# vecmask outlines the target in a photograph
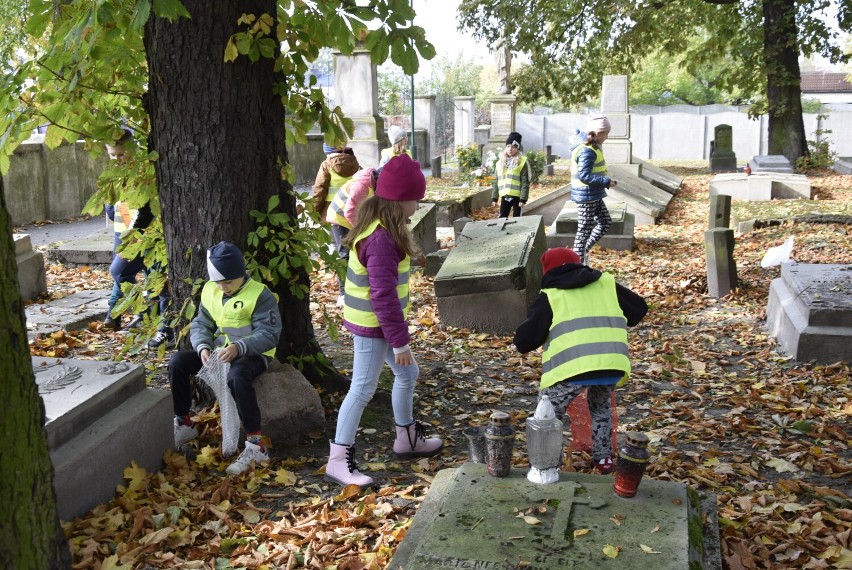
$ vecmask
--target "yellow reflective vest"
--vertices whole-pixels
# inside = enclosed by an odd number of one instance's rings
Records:
[[[598,280],[583,287],[569,290],[548,288],[542,290],[547,296],[554,316],[542,356],[542,375],[540,387],[544,389],[566,379],[588,372],[604,370],[618,370],[625,373],[620,385],[625,382],[631,370],[627,342],[626,319],[618,303],[614,277],[604,272]]]
[[[498,182],[498,193],[500,197],[506,196],[517,197],[521,197],[521,174],[526,165],[527,157],[522,155],[517,165],[513,168],[506,168],[504,160],[498,160],[496,171]]]
[[[390,147],[381,150],[380,157],[380,166],[382,166],[388,162],[392,157],[400,155],[394,152],[394,147]],[[411,151],[408,149],[406,149],[405,154],[412,158],[413,158]]]
[[[202,291],[201,302],[218,326],[215,336],[215,345],[220,346],[226,346],[252,334],[252,318],[258,298],[266,288],[264,284],[248,278],[246,282],[237,294],[223,301],[224,295],[214,282],[207,281]],[[272,348],[262,354],[274,358],[277,348]]]
[[[369,278],[366,267],[361,264],[357,254],[357,244],[375,231],[380,224],[379,220],[374,220],[352,243],[345,284],[345,302],[343,314],[344,320],[361,327],[375,328],[380,327],[379,320],[373,309],[370,294]],[[406,254],[398,266],[398,273],[397,292],[404,318],[407,318],[409,307],[409,285],[410,257]]]
[[[595,162],[591,172],[598,175],[608,176],[608,172],[602,149],[593,147],[589,145],[579,145],[572,151],[571,184],[572,188],[584,188],[589,186],[578,178],[578,157],[581,150],[586,147],[591,148],[595,153]]]
[[[348,229],[352,230],[352,225],[345,216],[344,212],[349,196],[349,187],[354,181],[353,177],[344,183],[336,193],[330,205],[326,214],[326,221],[330,223],[339,225]],[[367,198],[371,197],[375,193],[372,188],[368,190]]]
[[[129,208],[126,202],[119,201],[114,204],[114,231],[117,233],[123,233],[132,227],[138,216],[140,210]]]
[[[334,198],[338,190],[348,181],[352,178],[352,176],[346,177],[343,176],[331,168],[329,168],[330,179],[329,180],[329,187],[325,201],[330,203]]]

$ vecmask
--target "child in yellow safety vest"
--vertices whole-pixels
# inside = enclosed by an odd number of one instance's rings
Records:
[[[396,125],[392,125],[388,130],[388,138],[392,146],[381,150],[380,157],[379,168],[385,165],[392,157],[406,154],[413,159],[411,151],[407,149],[409,140],[405,129]]]
[[[578,254],[584,264],[588,264],[588,254],[590,249],[604,236],[611,226],[612,222],[609,212],[603,200],[607,196],[606,189],[617,186],[617,181],[609,177],[602,149],[603,144],[607,139],[612,126],[604,115],[593,115],[588,118],[585,131],[574,136],[569,145],[572,152],[571,165],[571,200],[577,203],[578,213],[578,226],[573,246],[574,251]]]
[[[615,385],[626,383],[630,373],[626,327],[638,324],[648,311],[647,304],[641,296],[617,283],[611,274],[592,269],[582,264],[578,255],[569,248],[554,248],[546,251],[541,258],[543,273],[541,292],[529,307],[527,318],[517,328],[513,343],[521,353],[525,353],[543,346],[540,394],[549,396],[558,418],[563,420],[567,408],[575,398],[588,388],[587,399],[592,425],[592,456],[594,468],[602,474],[613,472],[611,393]]]
[[[168,366],[168,375],[171,388],[175,416],[174,423],[175,449],[198,437],[198,432],[192,421],[190,411],[192,400],[190,377],[196,375],[211,357],[217,347],[222,349],[218,356],[222,362],[229,363],[227,385],[234,399],[240,420],[246,433],[245,448],[238,458],[225,469],[228,474],[237,475],[249,470],[252,462],[269,461],[267,442],[261,433],[261,416],[253,383],[267,368],[274,356],[282,328],[281,318],[277,301],[271,291],[263,284],[247,277],[242,253],[234,244],[221,242],[207,251],[207,267],[210,279],[203,288],[197,314],[191,323],[189,337],[193,350],[173,353]]]
[[[511,210],[513,217],[520,217],[522,208],[528,200],[530,181],[532,177],[531,168],[522,150],[522,135],[516,132],[512,132],[508,135],[505,148],[500,154],[496,164],[492,195],[492,204],[497,205],[499,199],[500,208],[498,217],[507,219]]]
[[[320,166],[312,189],[314,206],[320,217],[320,220],[324,220],[329,206],[340,187],[361,168],[352,149],[347,147],[336,147],[323,143],[323,150],[327,156]]]
[[[325,221],[330,224],[332,241],[340,258],[348,262],[349,256],[349,250],[343,242],[354,224],[356,219],[357,208],[364,200],[373,195],[379,170],[368,168],[360,170],[350,179],[342,185],[333,198],[326,213]],[[336,305],[342,308],[344,304],[344,280],[338,276],[339,286],[339,294]]]
[[[419,252],[407,224],[425,193],[426,183],[418,162],[404,154],[392,158],[383,168],[377,180],[375,194],[361,205],[357,220],[344,243],[351,249],[346,280],[343,324],[353,335],[354,355],[350,388],[339,410],[334,440],[330,441],[330,457],[325,469],[326,479],[344,485],[354,484],[363,487],[372,485],[374,479],[360,472],[355,462],[354,449],[355,438],[363,411],[374,395],[383,366],[387,363],[393,372],[394,380],[391,398],[396,431],[392,454],[398,459],[434,456],[444,447],[441,438],[427,438],[424,426],[414,419],[414,390],[420,372],[409,346],[410,338],[407,320],[409,305],[409,275],[412,256]]]

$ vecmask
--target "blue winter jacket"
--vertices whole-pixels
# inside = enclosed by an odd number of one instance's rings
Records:
[[[610,178],[606,176],[592,173],[596,158],[595,150],[587,146],[580,150],[577,159],[577,178],[589,186],[576,188],[572,186],[571,191],[571,200],[578,203],[601,200],[607,196],[606,190],[610,185]],[[585,138],[580,132],[570,139],[570,150],[572,154],[576,147],[586,142]]]

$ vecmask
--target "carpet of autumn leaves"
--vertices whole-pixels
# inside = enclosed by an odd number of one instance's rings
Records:
[[[592,250],[591,265],[614,273],[620,281],[646,297],[652,310],[630,334],[634,374],[628,386],[618,391],[619,431],[645,431],[652,440],[652,460],[647,477],[681,482],[716,493],[723,560],[727,569],[852,568],[852,398],[849,363],[822,365],[795,363],[778,351],[764,324],[769,282],[780,275],[778,268],[761,269],[760,260],[767,249],[795,235],[794,260],[804,263],[852,263],[852,229],[849,225],[791,223],[737,235],[735,254],[741,287],[721,301],[706,295],[703,236],[707,220],[709,175],[684,169],[684,184],[658,226],[637,227],[634,252]],[[439,457],[403,463],[390,458],[393,423],[386,394],[380,393],[366,411],[359,435],[359,464],[381,484],[367,491],[329,486],[321,476],[341,394],[321,394],[329,422],[325,434],[311,434],[307,441],[274,447],[271,464],[234,479],[222,475],[226,463],[218,455],[215,411],[202,411],[198,418],[205,428],[194,454],[166,453],[164,470],[153,475],[131,464],[114,500],[65,525],[77,569],[216,568],[326,568],[342,570],[386,568],[437,470],[458,465],[466,459],[465,427],[485,423],[493,409],[510,412],[518,432],[514,464],[525,467],[523,424],[535,407],[540,355],[518,355],[509,338],[441,326],[430,278],[419,276],[412,280],[412,347],[422,369],[416,414],[446,440],[446,449]],[[349,335],[339,332],[339,312],[334,306],[337,282],[329,275],[316,275],[313,292],[317,334],[326,351],[342,371],[352,366]],[[83,331],[33,343],[34,354],[60,350],[55,356],[104,358],[121,347],[111,334]],[[852,177],[825,172],[811,180],[821,201],[852,203]],[[54,266],[48,278],[66,289],[104,279],[97,270],[83,277]],[[576,451],[565,458],[564,471],[589,470],[589,455]],[[151,385],[162,385],[162,360],[139,354],[151,372]],[[476,211],[475,218],[495,217],[495,210]]]

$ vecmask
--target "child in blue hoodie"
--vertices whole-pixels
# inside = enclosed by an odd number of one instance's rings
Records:
[[[609,177],[601,146],[608,137],[611,127],[610,123],[604,115],[593,115],[588,118],[585,132],[576,134],[571,141],[572,158],[571,199],[578,205],[578,226],[573,248],[584,264],[588,264],[588,252],[606,233],[611,226],[612,221],[603,199],[607,196],[606,189],[617,185],[617,182]]]

